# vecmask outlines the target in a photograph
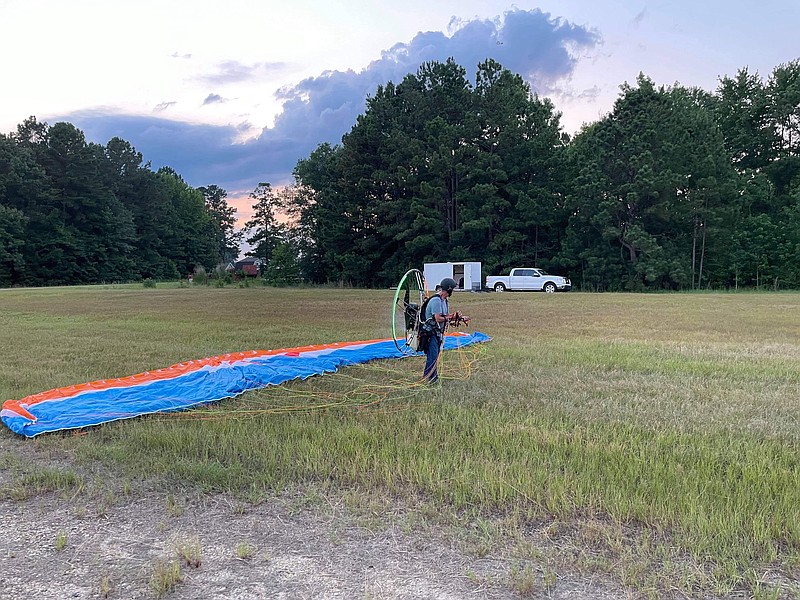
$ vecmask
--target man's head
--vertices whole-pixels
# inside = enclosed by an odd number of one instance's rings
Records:
[[[454,279],[450,278],[444,278],[440,284],[440,288],[448,293],[448,297],[452,295],[453,291],[457,286],[457,284]]]

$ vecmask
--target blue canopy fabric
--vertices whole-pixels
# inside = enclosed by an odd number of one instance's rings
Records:
[[[122,378],[103,380],[46,391],[18,400],[9,400],[3,403],[0,418],[9,429],[27,438],[44,433],[84,427],[154,413],[177,411],[239,395],[247,391],[335,371],[341,367],[382,359],[404,358],[410,356],[399,351],[392,339],[308,346],[288,349],[242,352],[181,363],[166,368]],[[490,337],[480,332],[468,333],[455,332],[445,337],[445,350],[488,341]]]

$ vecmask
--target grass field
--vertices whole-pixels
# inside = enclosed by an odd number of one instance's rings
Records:
[[[443,386],[432,389],[419,385],[422,358],[352,367],[341,373],[251,393],[204,410],[125,421],[92,429],[85,435],[48,435],[14,444],[70,452],[80,464],[98,461],[123,478],[190,485],[258,501],[286,488],[336,491],[376,505],[411,496],[421,518],[438,518],[472,532],[476,553],[502,546],[560,568],[603,573],[654,597],[670,589],[697,596],[742,590],[758,598],[800,598],[800,364],[800,293],[686,294],[461,294],[455,295],[451,306],[472,317],[472,327],[494,337],[477,352],[445,353]],[[74,383],[133,374],[187,360],[237,351],[388,337],[392,292],[336,289],[107,287],[0,290],[0,401]],[[11,496],[71,485],[72,475],[18,466],[18,489]],[[13,457],[0,457],[0,468],[13,464]]]

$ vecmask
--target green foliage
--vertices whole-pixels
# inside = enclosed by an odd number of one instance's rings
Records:
[[[195,266],[194,272],[192,278],[193,283],[200,285],[208,285],[210,279],[208,274],[205,269],[202,265]]]
[[[252,557],[254,553],[254,549],[252,545],[247,542],[239,542],[236,546],[235,551],[235,555],[238,559],[243,560],[248,560]]]
[[[162,273],[159,277],[172,279],[187,275],[192,271],[197,263],[210,265],[216,262],[217,252],[215,237],[207,235],[212,228],[211,217],[207,211],[203,194],[187,185],[177,173],[168,168],[162,168],[157,173],[163,186],[167,191],[171,207],[171,229],[169,238],[171,262],[174,267],[173,274]]]
[[[739,170],[758,169],[768,163],[774,157],[773,142],[774,135],[770,127],[770,103],[764,82],[756,75],[751,75],[745,67],[733,77],[722,77],[712,105],[716,120],[724,136],[726,149],[734,166]]]
[[[226,285],[233,283],[233,276],[226,268],[224,264],[217,264],[209,276],[209,280],[217,287],[223,287]]]
[[[640,76],[637,87],[624,86],[613,112],[578,135],[570,147],[570,158],[575,176],[568,198],[571,216],[561,259],[581,274],[579,280],[594,289],[641,290],[649,288],[684,289],[706,286],[713,281],[725,281],[725,272],[710,271],[708,256],[727,249],[730,233],[726,226],[729,208],[726,204],[734,194],[736,177],[712,114],[707,108],[709,99],[705,94],[683,88],[658,88],[646,77]]]
[[[282,243],[293,251],[282,250],[266,280],[278,286],[301,280],[364,287],[393,285],[403,271],[430,261],[474,260],[482,262],[485,275],[528,264],[570,276],[578,288],[596,290],[638,290],[800,286],[800,60],[780,65],[765,79],[744,69],[722,80],[714,93],[680,86],[659,87],[642,73],[633,85],[624,84],[612,112],[582,129],[571,141],[563,132],[553,103],[536,95],[525,80],[490,58],[479,63],[472,82],[463,67],[451,60],[426,63],[400,81],[379,85],[339,147],[323,144],[295,165],[295,185],[278,190],[263,182],[251,193],[255,213],[246,226],[248,243],[267,271]],[[130,143],[115,137],[104,146],[87,142],[83,133],[67,122],[50,126],[29,117],[10,135],[0,135],[0,286],[91,283],[185,278],[199,266],[206,269],[235,260],[243,233],[235,231],[235,209],[226,203],[227,192],[214,184],[193,189],[169,166],[154,172]]]
[[[733,78],[723,78],[715,94],[679,86],[659,87],[642,74],[634,86],[625,84],[611,114],[586,127],[571,141],[561,132],[558,115],[550,101],[539,99],[522,79],[491,59],[478,65],[474,86],[466,79],[464,69],[451,61],[426,64],[400,82],[380,85],[340,147],[322,145],[295,167],[296,192],[283,208],[291,216],[303,273],[313,282],[338,281],[361,286],[392,285],[403,270],[427,261],[478,260],[488,274],[526,263],[566,272],[581,289],[603,290],[690,289],[714,287],[763,286],[800,286],[800,238],[796,228],[800,167],[800,60],[777,67],[767,82],[743,70]]]
[[[25,242],[24,234],[28,220],[23,213],[17,209],[0,204],[0,286],[10,286],[21,282],[25,264],[24,258]]]
[[[223,189],[215,185],[210,186],[198,188],[204,197],[209,219],[208,226],[215,243],[215,262],[229,263],[236,260],[239,254],[239,243],[243,233],[235,231],[235,218],[236,208],[228,205],[226,200],[227,192]]]
[[[206,206],[202,192],[191,188],[172,169],[164,168],[155,173],[142,163],[142,156],[124,140],[113,138],[105,147],[87,142],[83,133],[70,124],[61,122],[50,126],[30,118],[17,127],[17,133],[0,137],[0,260],[0,286],[17,285],[72,284],[128,281],[144,278],[173,279],[187,276],[198,263],[209,268],[217,262],[220,230],[231,238],[229,213],[224,200],[225,192],[213,185],[203,189],[215,198]]]
[[[12,484],[5,486],[0,486],[0,498],[9,498],[21,501],[38,494],[52,492],[63,492],[76,493],[84,488],[84,480],[72,470],[64,470],[35,466],[26,466],[16,475]]]
[[[773,126],[778,139],[776,146],[776,153],[779,158],[796,157],[800,154],[800,59],[780,65],[773,70],[767,85],[767,94],[770,101],[769,123]]]
[[[57,551],[62,551],[66,548],[67,544],[67,534],[63,531],[59,531],[56,536],[55,542],[54,546]]]
[[[246,240],[253,248],[247,255],[262,259],[262,264],[268,264],[272,257],[276,247],[283,240],[284,232],[284,227],[278,223],[275,217],[275,213],[278,206],[278,202],[269,183],[260,183],[250,196],[254,203],[253,207],[254,213],[252,218],[245,225],[245,229],[252,234]]]
[[[532,95],[528,84],[491,60],[478,66],[477,86],[470,85],[464,69],[449,59],[446,63],[427,63],[399,84],[386,83],[368,100],[367,109],[337,149],[324,145],[298,163],[295,173],[300,191],[291,204],[305,242],[300,256],[313,258],[317,266],[302,270],[313,282],[343,281],[358,285],[389,285],[406,269],[426,261],[451,259],[453,254],[487,263],[490,269],[511,265],[513,261],[536,261],[543,250],[550,250],[558,244],[558,224],[564,220],[563,208],[554,204],[562,185],[558,155],[561,145],[557,116],[551,104]],[[539,237],[527,235],[532,223]]]
[[[264,279],[269,285],[282,286],[297,284],[301,278],[300,266],[297,258],[297,252],[289,243],[283,242],[276,247],[263,275]]]
[[[156,598],[162,598],[174,590],[176,586],[184,580],[184,576],[182,572],[180,563],[173,560],[167,561],[160,559],[153,561],[152,572],[150,578],[150,588]]]

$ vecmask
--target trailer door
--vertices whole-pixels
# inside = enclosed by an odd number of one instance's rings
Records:
[[[458,264],[453,264],[453,273],[452,278],[456,281],[458,289],[464,289],[465,281],[465,265],[462,263]]]

